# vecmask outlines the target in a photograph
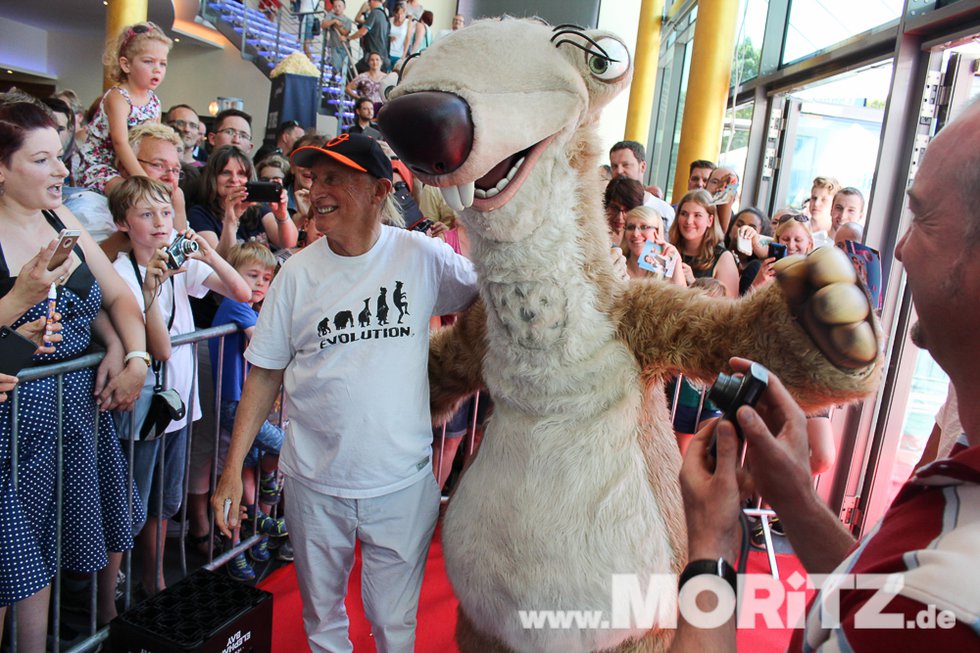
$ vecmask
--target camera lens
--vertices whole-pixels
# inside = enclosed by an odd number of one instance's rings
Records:
[[[720,372],[717,379],[708,391],[708,399],[715,404],[723,411],[726,411],[732,406],[738,395],[742,380],[742,377],[738,375],[728,375]]]
[[[199,251],[199,246],[196,242],[189,240],[183,240],[180,244],[180,249],[182,253],[186,255],[195,252]]]

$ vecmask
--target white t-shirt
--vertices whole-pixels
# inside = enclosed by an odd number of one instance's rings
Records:
[[[159,295],[154,301],[162,312],[164,323],[169,322],[173,292],[177,292],[173,305],[175,309],[174,323],[170,331],[171,336],[193,332],[195,328],[188,296],[203,297],[209,290],[203,283],[215,272],[209,265],[194,259],[189,259],[185,265],[186,272],[173,276],[173,285],[168,281],[163,284]],[[197,389],[194,383],[194,347],[190,344],[174,347],[166,367],[167,379],[166,386],[175,389],[188,407],[190,406],[192,388],[194,392],[193,402],[194,406],[193,422],[200,419],[202,415]],[[137,280],[128,254],[120,253],[112,265],[134,293],[141,310],[145,310],[141,288],[141,282]],[[177,431],[186,424],[186,415],[183,419],[172,421],[166,429],[167,433]],[[156,381],[152,368],[148,373],[144,387],[152,387]],[[140,276],[145,277],[145,266],[139,266]]]
[[[290,258],[273,281],[245,356],[251,364],[270,369],[283,369],[289,423],[279,465],[286,475],[329,495],[347,498],[365,498],[385,495],[411,485],[431,472],[431,431],[427,366],[430,317],[464,310],[476,297],[476,275],[471,263],[441,241],[422,234],[385,226],[373,248],[361,256],[345,257],[333,253],[324,237]]]
[[[664,221],[664,233],[666,234],[675,218],[675,210],[671,205],[647,191],[644,191],[644,195],[643,206],[653,208],[659,212]]]
[[[390,56],[399,58],[403,56],[406,37],[411,20],[407,18],[403,21],[401,26],[397,26],[394,22],[390,22],[389,33],[390,43],[389,52]]]

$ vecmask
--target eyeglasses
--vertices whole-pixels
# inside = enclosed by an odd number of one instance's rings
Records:
[[[653,225],[642,225],[630,224],[626,226],[626,231],[634,231],[639,230],[645,233],[651,230],[657,230],[658,228]]]
[[[251,135],[247,132],[237,130],[229,127],[220,130],[219,129],[217,133],[223,134],[228,137],[234,139],[236,136],[240,141],[247,142],[251,142]]]
[[[790,213],[782,216],[776,221],[775,225],[781,225],[786,223],[792,220],[805,224],[810,222],[810,218],[808,216],[801,214],[794,214]]]
[[[142,160],[138,160],[138,162],[155,171],[162,176],[168,173],[176,177],[180,180],[184,179],[184,171],[179,167],[168,167],[166,164],[158,162]]]
[[[199,128],[199,123],[182,120],[173,120],[168,123],[171,127],[182,130],[186,129],[190,130],[195,131]]]

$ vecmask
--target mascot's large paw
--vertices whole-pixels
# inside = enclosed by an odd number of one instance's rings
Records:
[[[820,247],[806,256],[794,256],[785,258],[775,264],[776,276],[795,316],[822,353],[834,364],[843,369],[855,369],[867,366],[875,360],[879,346],[870,299],[858,281],[854,267],[845,254],[836,247]]]

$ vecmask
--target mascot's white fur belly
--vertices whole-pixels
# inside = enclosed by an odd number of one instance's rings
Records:
[[[551,414],[536,416],[527,407],[542,393],[539,379],[527,378],[517,390],[518,411],[509,397],[494,393],[495,411],[477,458],[464,476],[447,512],[443,538],[447,569],[460,602],[477,627],[493,633],[515,651],[571,652],[602,650],[643,634],[644,630],[524,628],[519,610],[602,611],[606,620],[612,613],[611,581],[614,574],[637,574],[644,589],[650,573],[671,573],[671,552],[662,515],[648,480],[648,472],[638,429],[643,400],[636,361],[621,343],[612,340],[594,354],[591,365],[577,369],[580,379],[565,379],[586,391],[563,396],[563,407]],[[493,364],[490,355],[485,368],[488,384],[493,392]]]

